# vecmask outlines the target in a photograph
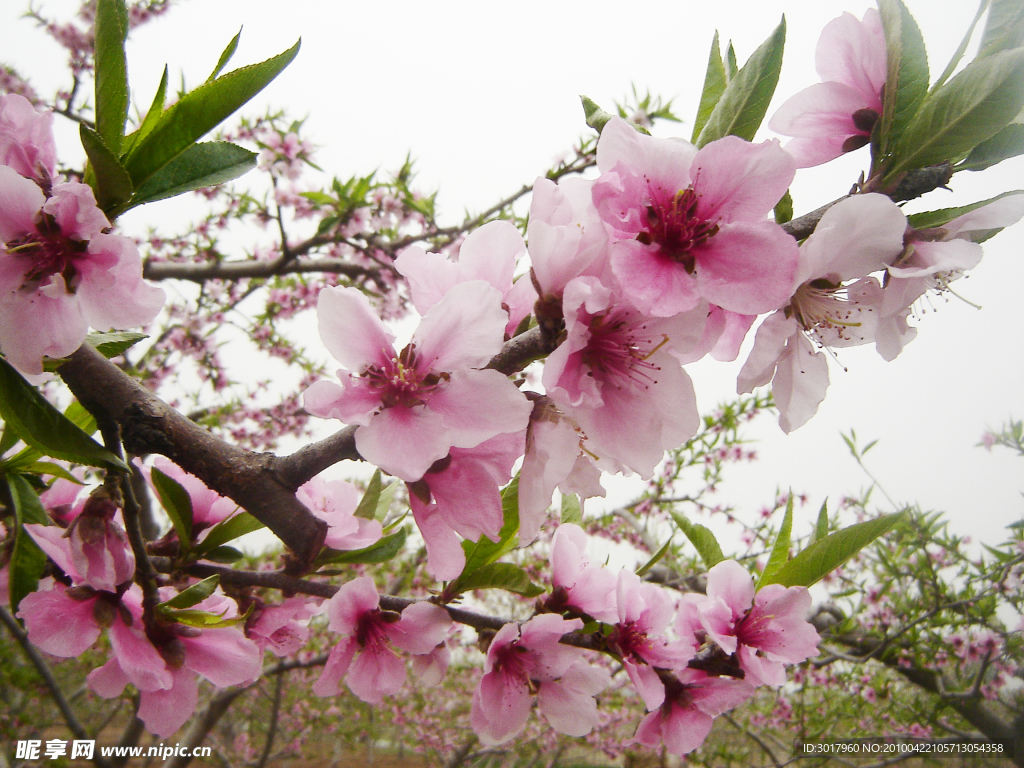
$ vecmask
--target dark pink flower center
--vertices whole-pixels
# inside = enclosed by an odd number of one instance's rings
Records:
[[[665,255],[684,266],[688,274],[695,270],[695,258],[692,251],[715,235],[720,230],[717,223],[701,219],[697,212],[699,198],[692,187],[679,191],[666,200],[663,196],[653,194],[651,203],[647,208],[647,229],[639,234],[636,239],[646,245],[656,244]]]
[[[370,646],[377,647],[386,645],[388,638],[387,625],[400,621],[400,614],[390,611],[382,611],[379,607],[362,614],[358,619],[355,636],[358,643],[364,647]]]
[[[773,617],[769,614],[765,614],[752,608],[736,623],[735,633],[739,644],[752,648],[758,648],[765,644],[766,639],[772,634],[770,627]]]
[[[76,276],[75,261],[87,252],[88,244],[65,236],[52,218],[44,214],[35,232],[5,244],[7,252],[29,262],[22,287],[33,287],[48,280],[54,274],[61,274],[69,290],[73,290],[73,281]]]
[[[623,660],[630,659],[644,663],[644,652],[650,649],[651,643],[646,632],[638,627],[636,622],[617,623],[610,638],[610,645],[618,651]]]
[[[384,408],[399,406],[409,408],[425,404],[433,393],[441,387],[441,382],[449,380],[449,374],[420,370],[413,344],[409,344],[396,356],[392,356],[382,365],[371,365],[361,374],[380,394],[381,402]]]
[[[505,676],[529,681],[533,665],[529,661],[529,649],[514,641],[496,651],[493,669]]]
[[[646,389],[657,382],[655,377],[660,368],[648,359],[668,340],[664,336],[652,338],[646,323],[640,322],[628,312],[614,311],[597,315],[591,318],[589,325],[590,339],[581,354],[581,360],[590,370],[589,374],[620,390],[627,387]]]

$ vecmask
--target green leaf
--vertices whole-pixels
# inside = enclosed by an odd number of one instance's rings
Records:
[[[785,194],[778,203],[774,206],[774,216],[776,224],[780,225],[788,222],[792,220],[794,212],[794,203],[790,192],[788,189]]]
[[[738,68],[737,59],[734,47],[731,41],[727,49],[726,60],[726,72],[727,82],[731,82],[738,74]]]
[[[788,497],[782,525],[773,545],[768,561],[757,582],[756,589],[771,583],[774,576],[785,564],[788,560],[791,541],[793,502],[794,498],[791,490]]]
[[[222,53],[213,71],[207,80],[207,82],[215,80],[233,56],[237,50],[242,29],[232,38]]]
[[[696,143],[703,128],[719,100],[727,85],[725,65],[721,56],[718,31],[714,35],[705,76],[703,88],[691,138],[691,142]]]
[[[902,158],[896,152],[901,138],[926,97],[929,85],[929,71],[925,46],[919,27],[901,0],[879,0],[879,9],[885,34],[887,59],[887,76],[883,97],[883,111],[874,135],[873,152],[876,159],[884,158],[892,152],[896,156],[889,162],[899,162]]]
[[[721,549],[713,533],[703,525],[691,522],[676,512],[670,512],[671,516],[679,527],[695,547],[705,566],[708,569],[725,559]]]
[[[89,411],[77,401],[73,401],[64,411],[65,417],[77,426],[88,435],[92,435],[97,431],[98,427],[95,419]]]
[[[518,497],[519,478],[518,474],[502,492],[502,502],[504,522],[499,535],[499,542],[494,542],[483,535],[476,543],[464,541],[463,546],[466,553],[466,565],[456,582],[483,566],[494,562],[514,548],[518,541],[519,524]]]
[[[913,228],[920,229],[925,229],[943,226],[957,217],[983,207],[1006,196],[1024,194],[1024,190],[1012,190],[982,201],[963,206],[913,214],[908,217],[908,221]]]
[[[168,84],[168,67],[165,65],[160,82],[152,103],[139,128],[134,132],[125,137],[122,147],[123,156],[129,154],[139,140],[149,134],[156,125],[163,114]]]
[[[781,69],[786,30],[785,17],[768,38],[750,57],[744,65],[728,83],[721,95],[695,143],[699,148],[728,134],[752,141],[764,117],[775,90]]]
[[[9,563],[8,577],[9,581],[9,598],[12,612],[16,612],[22,598],[38,589],[38,582],[45,569],[47,558],[38,546],[24,530],[23,525],[27,522],[41,522],[50,523],[36,495],[26,480],[19,475],[7,475],[7,482],[14,508],[14,542]]]
[[[86,178],[95,193],[97,204],[108,216],[132,196],[133,188],[131,179],[118,158],[97,132],[82,123],[79,131],[83,147],[89,159],[89,166]]]
[[[193,609],[166,609],[161,611],[163,617],[188,626],[199,628],[215,628],[237,626],[244,623],[252,609],[252,605],[245,615],[229,619],[222,618],[224,616]]]
[[[243,552],[233,547],[227,546],[220,546],[211,551],[204,554],[203,559],[219,563],[230,564],[242,559],[245,556]]]
[[[95,332],[87,335],[86,342],[94,347],[108,359],[120,355],[140,341],[149,337],[145,334],[136,332],[120,331],[112,331],[103,333]]]
[[[205,558],[211,553],[225,544],[249,533],[262,529],[265,525],[247,512],[242,511],[223,520],[212,528],[203,540],[197,544],[194,555],[198,558]]]
[[[124,210],[176,196],[183,193],[216,185],[238,178],[256,166],[257,154],[229,142],[218,141],[195,144],[171,161],[140,186]]]
[[[333,564],[380,563],[389,561],[399,553],[404,546],[408,533],[405,527],[394,534],[386,536],[373,545],[362,549],[342,552],[326,547],[316,561],[317,566]]]
[[[833,533],[803,550],[773,574],[772,578],[760,586],[770,583],[777,583],[786,586],[810,586],[838,567],[877,538],[890,530],[907,518],[907,512],[900,512],[853,525]]]
[[[670,536],[663,546],[643,565],[636,571],[636,575],[641,577],[647,574],[668,552],[672,541],[672,536]]]
[[[24,473],[39,475],[48,475],[54,477],[58,477],[82,486],[82,481],[60,465],[52,462],[37,461],[24,466]]]
[[[193,511],[191,499],[187,491],[181,484],[158,469],[154,466],[151,470],[151,480],[161,505],[164,510],[168,515],[177,534],[182,550],[188,552],[191,548],[193,517]]]
[[[382,488],[382,474],[379,468],[374,471],[366,491],[360,501],[354,513],[354,517],[370,520],[376,519],[377,506],[379,502]]]
[[[963,170],[978,171],[986,169],[1004,160],[1024,154],[1024,124],[1016,123],[1011,123],[989,139],[977,145],[970,153],[964,161],[956,166],[957,171]]]
[[[908,170],[961,159],[978,145],[991,138],[1015,119],[1024,104],[1024,48],[1000,53],[973,62],[928,98],[907,129],[894,152],[895,163],[889,176]]]
[[[158,610],[190,608],[211,596],[217,588],[219,581],[219,575],[213,575],[184,589],[174,597],[161,603],[157,606]]]
[[[821,506],[812,538],[810,543],[813,544],[827,537],[829,530],[829,525],[827,505],[827,498]]]
[[[582,506],[578,495],[574,493],[562,494],[560,513],[560,522],[563,524],[570,523],[578,525],[582,524]]]
[[[136,141],[124,164],[136,186],[142,185],[264,88],[293,60],[298,51],[300,43],[296,43],[291,49],[264,62],[235,70],[201,86],[184,96],[174,105],[164,112],[148,134]]]
[[[128,15],[124,0],[97,0],[95,26],[95,98],[96,132],[115,157],[120,154],[127,116],[129,99],[126,58],[124,47],[128,32]]]
[[[12,428],[25,443],[42,454],[71,462],[96,466],[104,466],[127,470],[127,465],[120,459],[97,442],[57,410],[4,359],[0,358],[0,414],[8,428]]]
[[[989,0],[981,0],[976,14],[957,49],[951,58],[945,69],[940,76],[932,86],[932,92],[944,84],[956,69],[965,54],[977,24],[980,19],[989,5]],[[1020,0],[1012,0],[1016,3]]]
[[[9,428],[5,425],[4,429],[0,435],[0,456],[4,455],[14,447],[18,442],[20,438],[14,430]]]
[[[446,595],[454,595],[479,589],[503,589],[530,598],[535,597],[545,592],[544,588],[532,583],[527,573],[520,567],[511,563],[490,563],[477,569],[472,573],[465,576],[461,576],[445,591]]]
[[[600,134],[605,126],[615,115],[605,111],[601,108],[587,96],[582,95],[580,96],[585,115],[586,124]]]
[[[1024,43],[1024,4],[1019,0],[992,0],[978,53],[979,58],[993,54],[1003,50],[1007,50],[1019,47]]]

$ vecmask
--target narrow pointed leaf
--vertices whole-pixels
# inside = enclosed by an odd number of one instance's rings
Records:
[[[768,561],[757,582],[757,588],[772,583],[772,578],[785,564],[788,560],[791,541],[793,506],[793,495],[791,491],[788,497],[782,525],[773,545]]]
[[[389,561],[401,551],[405,543],[407,535],[407,529],[403,528],[394,534],[385,537],[373,545],[362,549],[342,552],[326,548],[316,561],[317,566],[332,564],[380,563]]]
[[[4,359],[0,358],[0,416],[9,428],[13,429],[26,444],[44,455],[74,463],[128,470],[127,466],[121,459],[98,443],[55,408]]]
[[[181,484],[158,469],[154,466],[151,470],[151,480],[161,505],[169,517],[176,532],[182,549],[186,552],[191,549],[193,518],[193,511],[191,499],[187,491]]]
[[[449,587],[446,591],[446,595],[453,595],[480,589],[503,589],[528,598],[532,598],[544,593],[545,589],[531,582],[528,574],[520,567],[511,563],[490,563],[479,568],[464,578],[460,577],[453,585],[457,584],[457,588]]]
[[[208,629],[243,625],[252,609],[252,604],[249,610],[242,616],[226,619],[219,615],[195,609],[162,609],[161,614],[165,618],[187,626]]]
[[[1004,160],[1024,154],[1024,124],[1014,122],[1008,125],[991,138],[976,146],[962,163],[957,166],[956,170],[965,170],[978,171],[986,169]]]
[[[895,150],[895,163],[890,174],[946,162],[955,162],[967,155],[978,145],[994,136],[1014,120],[1024,105],[1024,49],[1001,52],[973,62],[929,97],[905,132]]]
[[[24,478],[18,475],[7,475],[7,483],[14,509],[14,542],[8,567],[9,597],[12,612],[16,612],[21,599],[38,588],[38,582],[44,571],[48,559],[23,528],[24,522],[38,522],[40,516],[49,525],[49,521],[39,501],[38,497]]]
[[[115,153],[97,133],[83,123],[80,127],[80,135],[83,146],[89,159],[89,171],[87,179],[92,187],[99,207],[112,219],[111,213],[132,196],[133,188],[131,179]]]
[[[202,541],[195,546],[195,557],[204,558],[223,545],[244,535],[263,529],[265,525],[247,512],[238,512],[214,526]]]
[[[979,48],[978,58],[984,57],[1001,51],[1019,47],[1024,43],[1024,2],[1020,0],[991,0],[988,16]]]
[[[726,58],[726,73],[727,81],[730,82],[738,75],[738,67],[737,58],[734,47],[731,41],[730,42],[727,49]]]
[[[372,520],[376,518],[376,514],[377,506],[379,502],[382,488],[382,475],[380,469],[376,469],[367,487],[367,489],[360,501],[354,513],[354,517]]]
[[[95,28],[95,97],[96,131],[115,156],[120,154],[128,110],[129,97],[126,59],[124,47],[128,32],[128,15],[124,0],[98,0],[96,7]]]
[[[829,525],[827,505],[827,498],[821,506],[812,538],[810,543],[813,544],[827,537],[829,532]]]
[[[207,142],[193,145],[161,169],[140,186],[125,209],[169,198],[191,191],[217,185],[237,178],[253,169],[257,163],[257,154],[230,142]]]
[[[703,128],[714,109],[726,87],[727,83],[725,66],[721,54],[718,31],[714,35],[708,61],[703,88],[691,138],[691,142],[696,143]]]
[[[141,138],[145,137],[156,125],[163,114],[168,84],[168,68],[165,64],[162,76],[150,107],[137,130],[125,137],[122,146],[122,156],[128,155]]]
[[[20,438],[14,430],[5,426],[0,436],[0,456],[4,455],[14,447],[18,442]]]
[[[919,27],[901,0],[879,0],[879,9],[885,34],[887,58],[887,76],[884,90],[883,109],[876,135],[878,143],[877,157],[884,158],[896,149],[908,126],[927,95],[929,84],[929,71],[925,46]],[[899,162],[902,157],[898,155],[888,162]]]
[[[181,98],[178,102],[163,113],[149,134],[139,139],[125,161],[125,166],[136,186],[140,186],[238,109],[265,87],[294,59],[301,44],[297,43],[291,49],[264,62],[235,70],[201,86]]]
[[[774,214],[775,222],[780,225],[788,222],[792,220],[794,212],[794,203],[790,192],[788,189],[785,194],[779,202],[774,206]]]
[[[221,55],[213,71],[206,82],[214,81],[223,70],[237,50],[242,29],[232,38]]]
[[[190,608],[211,596],[217,588],[219,581],[219,575],[213,575],[184,589],[174,597],[159,604],[157,609],[181,609]]]
[[[889,531],[906,518],[907,513],[902,512],[888,515],[851,526],[831,534],[822,540],[815,543],[799,553],[775,573],[767,583],[777,583],[786,586],[810,586],[837,568],[877,538]]]
[[[932,86],[932,92],[946,82],[956,69],[965,54],[977,24],[989,6],[989,0],[981,0],[976,14],[957,49],[951,58],[945,69]],[[1014,2],[1019,2],[1019,0],[1014,0]]]
[[[636,575],[642,577],[648,573],[668,552],[673,538],[670,536],[663,546],[644,564],[636,571]]]
[[[585,115],[586,124],[600,134],[608,121],[612,119],[614,115],[602,109],[587,96],[581,95],[581,100]]]
[[[750,57],[740,70],[730,79],[694,143],[700,147],[728,135],[734,135],[747,140],[752,140],[763,120],[775,90],[781,70],[786,31],[785,17],[769,37]]]
[[[908,221],[914,228],[923,229],[942,226],[960,216],[987,205],[1006,196],[1024,194],[1024,190],[1012,190],[988,199],[963,206],[918,213],[908,216]]]
[[[85,340],[107,358],[112,358],[121,354],[139,342],[148,338],[146,334],[136,332],[120,331],[90,333]]]
[[[721,548],[712,532],[703,525],[691,522],[678,513],[671,512],[672,518],[694,546],[701,558],[706,568],[710,568],[725,559]]]

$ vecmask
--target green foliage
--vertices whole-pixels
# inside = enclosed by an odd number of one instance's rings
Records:
[[[713,38],[703,87],[691,137],[691,142],[696,143],[704,127],[725,90],[727,83],[726,71],[720,48],[718,31],[716,31]]]
[[[979,47],[979,57],[1019,47],[1024,43],[1024,4],[1019,0],[992,0],[989,4],[989,14]]]
[[[763,120],[775,90],[781,69],[786,29],[785,17],[768,38],[750,57],[740,70],[732,77],[718,98],[695,143],[699,148],[728,134],[752,141]],[[713,94],[713,88],[708,94],[709,101]]]
[[[518,495],[519,479],[518,474],[503,490],[501,495],[504,520],[497,543],[483,536],[476,542],[463,541],[462,545],[466,555],[466,563],[461,574],[444,589],[445,596],[455,596],[467,590],[463,586],[476,571],[495,562],[514,548],[518,542],[519,524]]]
[[[515,593],[527,598],[537,597],[545,592],[544,588],[533,583],[527,573],[519,566],[512,563],[492,562],[475,569],[471,573],[462,575],[445,590],[445,596],[449,599],[458,594],[475,590],[490,589],[500,589]]]
[[[787,497],[786,509],[781,527],[773,545],[768,561],[757,582],[757,589],[772,583],[774,578],[782,569],[789,559],[791,539],[794,496],[791,490]]]
[[[956,170],[965,170],[978,171],[986,169],[1004,160],[1021,155],[1024,151],[1024,124],[1015,122],[1008,125],[989,139],[975,146],[964,161],[956,165]]]
[[[207,557],[218,550],[229,550],[220,552],[220,557],[228,557],[233,555],[233,548],[221,546],[242,536],[262,529],[266,526],[247,512],[239,512],[221,521],[213,527],[202,541],[196,544],[192,555],[197,559]]]
[[[382,485],[382,474],[378,468],[372,476],[369,484],[354,513],[355,517],[370,520],[379,520],[383,521],[386,517],[398,487],[397,481],[389,483],[386,487]]]
[[[1024,194],[1024,190],[1013,190],[982,201],[963,206],[919,213],[908,216],[909,224],[918,229],[940,227],[960,216],[983,207],[1006,196]],[[985,233],[990,236],[995,233]]]
[[[560,522],[563,524],[570,523],[580,525],[582,522],[582,507],[578,494],[563,494],[561,500]]]
[[[396,556],[404,546],[408,533],[407,528],[401,528],[395,533],[384,537],[376,543],[368,547],[356,550],[342,551],[334,550],[326,547],[317,559],[315,566],[342,564],[377,563],[387,562]]]
[[[595,130],[599,135],[603,130],[604,126],[614,117],[614,115],[602,109],[592,100],[588,96],[581,95],[581,100],[584,111],[585,119],[587,125]],[[642,132],[647,133],[646,129]]]
[[[691,522],[681,515],[673,511],[671,514],[672,518],[695,547],[703,562],[705,567],[709,569],[725,558],[720,546],[713,533],[706,527],[700,524]]]
[[[191,499],[187,491],[181,484],[158,469],[154,466],[151,470],[151,481],[162,507],[169,517],[176,532],[183,552],[188,552],[191,548],[193,517],[193,509]]]
[[[220,184],[237,178],[256,166],[257,154],[229,142],[217,141],[194,144],[164,166],[137,189],[128,208],[165,199],[190,191]]]
[[[96,7],[95,32],[95,94],[96,130],[97,138],[110,152],[113,159],[120,153],[128,111],[129,97],[126,60],[124,47],[128,33],[128,14],[124,0],[98,0]]]
[[[217,588],[220,576],[214,575],[200,581],[182,590],[174,597],[159,604],[156,610],[181,609],[190,608],[211,596]]]
[[[99,444],[55,408],[4,359],[0,359],[0,415],[6,424],[5,429],[13,430],[26,444],[44,455],[80,464],[111,467],[126,470],[127,466],[121,459]]]
[[[37,496],[25,478],[19,475],[9,474],[6,477],[7,486],[13,506],[14,520],[14,543],[9,564],[9,599],[11,607],[15,612],[23,597],[38,589],[38,582],[44,571],[47,560],[46,556],[23,528],[25,523],[49,524],[49,520]]]
[[[132,181],[116,154],[96,131],[83,124],[80,127],[80,136],[83,147],[89,159],[89,171],[86,181],[92,185],[98,206],[105,211],[114,210],[132,197],[133,189]]]
[[[902,138],[927,95],[929,84],[929,70],[925,46],[919,27],[901,0],[879,0],[879,9],[886,38],[887,74],[883,102],[883,111],[872,138],[873,168],[882,162],[888,167],[900,164],[903,156],[898,153]],[[897,173],[892,168],[890,174]]]
[[[792,220],[794,213],[794,203],[790,192],[788,189],[783,197],[774,207],[774,214],[775,222],[780,225],[788,222]]]
[[[790,586],[810,586],[820,580],[847,561],[877,538],[891,530],[907,517],[904,511],[853,525],[829,535],[804,549],[766,578],[762,577],[759,587],[774,583]]]
[[[637,569],[636,575],[643,577],[659,562],[667,555],[670,550],[672,542],[671,535],[666,542],[651,556],[647,562]]]

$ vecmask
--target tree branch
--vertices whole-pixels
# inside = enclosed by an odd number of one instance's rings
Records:
[[[374,275],[376,269],[354,264],[348,260],[337,258],[293,258],[289,260],[277,259],[270,261],[251,260],[202,263],[162,262],[146,262],[142,275],[149,280],[182,279],[200,283],[212,279],[235,280],[246,278],[261,278],[298,273],[321,273],[342,274],[353,278]]]
[[[58,371],[78,400],[101,421],[111,419],[119,425],[126,450],[134,454],[158,453],[165,456],[221,494],[230,498],[263,523],[289,547],[298,559],[297,567],[309,565],[322,546],[328,528],[295,498],[295,486],[290,486],[276,470],[276,459],[273,455],[252,453],[220,440],[173,409],[86,344],[76,351]]]

